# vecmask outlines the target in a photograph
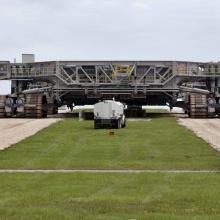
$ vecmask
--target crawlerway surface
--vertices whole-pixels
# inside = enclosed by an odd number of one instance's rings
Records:
[[[35,134],[39,131],[51,125],[52,124],[57,122],[61,120],[62,119],[54,119],[50,118],[52,119],[0,119],[0,150],[3,150],[17,143],[26,138]]]
[[[203,139],[208,143],[216,150],[220,152],[220,119],[195,119],[183,118],[179,118],[178,121],[180,124],[184,126],[188,129],[192,131],[199,137]]]

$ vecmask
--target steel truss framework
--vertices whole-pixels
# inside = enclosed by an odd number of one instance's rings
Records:
[[[179,91],[179,85],[187,81],[204,81],[209,79],[211,84],[214,83],[216,87],[220,87],[220,63],[210,63],[166,61],[61,61],[47,62],[25,63],[18,63],[12,64],[2,61],[0,64],[0,79],[8,79],[13,80],[13,91],[20,92],[25,89],[30,89],[38,87],[50,87],[60,98],[65,97],[69,94],[75,99],[84,97],[94,99],[105,97],[120,96],[121,99],[146,99],[147,95],[158,93],[162,93],[168,97],[173,98]]]

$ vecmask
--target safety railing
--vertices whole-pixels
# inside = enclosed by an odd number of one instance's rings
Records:
[[[56,68],[42,67],[37,68],[37,67],[30,68],[16,67],[12,67],[11,70],[11,76],[14,77],[33,77],[44,76],[48,76],[55,75],[56,73]]]
[[[220,75],[220,67],[218,68],[177,68],[176,70],[176,74],[179,75],[196,75],[200,76],[205,75]]]

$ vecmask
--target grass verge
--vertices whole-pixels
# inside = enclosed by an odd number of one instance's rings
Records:
[[[180,125],[178,125],[175,118],[161,118],[150,121],[136,121],[129,122],[126,129],[115,130],[115,136],[109,136],[109,130],[93,130],[93,121],[85,121],[81,122],[72,120],[66,120],[53,125],[48,128],[4,151],[0,152],[0,168],[49,169],[57,169],[61,168],[66,169],[165,169],[192,169],[196,170],[203,169],[210,169],[219,170],[220,166],[219,153],[213,150],[209,145]]]
[[[216,220],[220,218],[220,190],[219,186],[220,182],[220,176],[217,174],[163,174],[158,174],[60,174],[0,174],[0,191],[1,195],[0,200],[0,220],[30,220],[28,219],[37,220],[45,219],[50,220],[70,219],[101,220],[142,219],[157,220],[161,219],[170,220],[181,220],[185,219],[190,220]]]

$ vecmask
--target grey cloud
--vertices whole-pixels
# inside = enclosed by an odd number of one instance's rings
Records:
[[[1,47],[0,54],[0,60],[11,60],[15,57],[19,57],[22,52],[27,53],[35,53],[38,60],[81,59],[91,60],[118,59],[130,59],[141,60],[145,59],[186,60],[199,60],[203,61],[216,60],[220,60],[219,53],[220,48],[218,41],[220,33],[220,1],[216,0],[124,0],[32,0],[0,0],[1,13],[0,16],[0,25],[1,29],[0,42]]]

